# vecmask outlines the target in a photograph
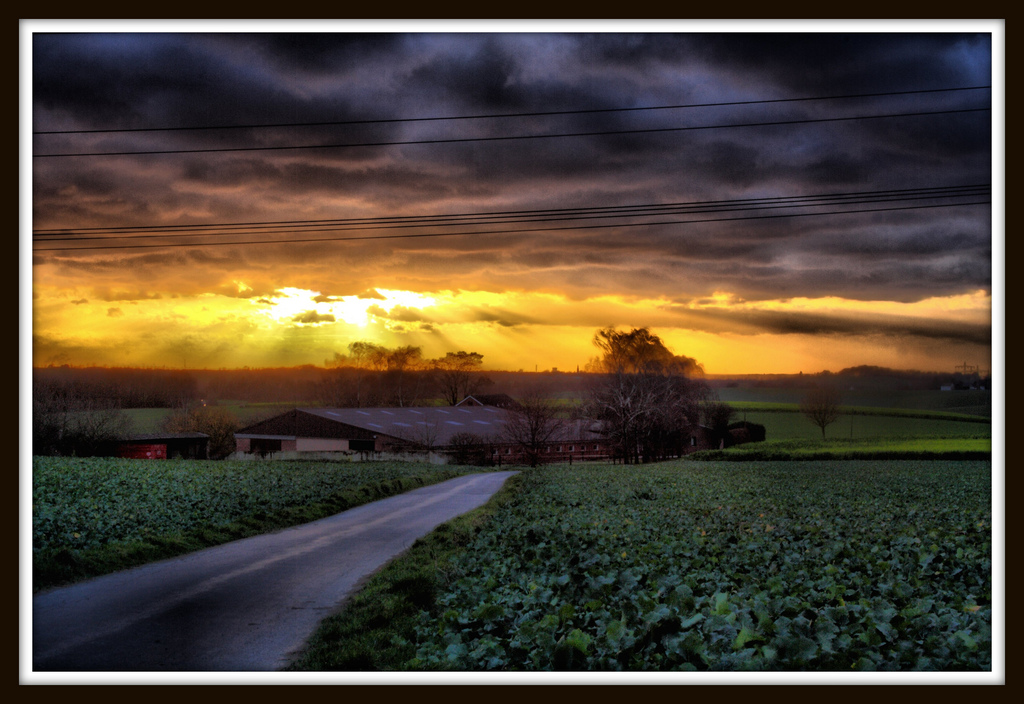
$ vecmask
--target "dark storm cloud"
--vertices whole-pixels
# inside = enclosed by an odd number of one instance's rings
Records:
[[[991,40],[987,35],[924,32],[917,34],[634,33],[582,34],[40,34],[33,37],[35,129],[186,126],[423,117],[669,105],[984,85],[991,80]],[[726,200],[988,182],[991,165],[990,113],[659,133],[442,144],[133,157],[36,160],[34,215],[39,227],[275,221]],[[130,257],[135,266],[185,266],[220,283],[245,270],[267,277],[283,266],[301,266],[314,290],[328,289],[332,269],[341,290],[365,290],[379,271],[426,283],[428,289],[513,286],[526,280],[579,294],[624,289],[649,296],[702,295],[721,289],[754,299],[796,295],[908,300],[990,287],[991,224],[974,209],[954,208],[873,217],[840,215],[508,236],[498,235],[322,245],[214,247],[97,257],[85,270],[112,270]],[[985,106],[989,91],[693,109],[345,126],[37,137],[37,152],[64,148],[79,139],[85,146],[172,147],[282,146],[650,129]]]
[[[512,75],[521,62],[518,58],[493,39],[485,39],[467,51],[464,39],[456,35],[448,35],[435,38],[436,47],[430,60],[409,73],[406,82],[410,89],[451,100],[457,105],[473,106],[489,110],[521,108],[532,103],[528,87],[512,83]]]
[[[690,38],[691,46],[727,72],[742,76],[748,81],[761,81],[799,91],[834,94],[855,92],[861,93],[903,89],[907,84],[915,84],[923,88],[987,84],[990,78],[984,61],[964,61],[964,55],[983,56],[991,50],[990,40],[982,35],[967,36],[946,33],[883,34],[837,33],[814,34],[758,33],[732,34],[705,34]]]
[[[265,34],[217,35],[218,40],[239,46],[249,53],[267,57],[284,72],[296,71],[308,74],[332,75],[347,66],[360,65],[371,59],[386,60],[387,56],[400,49],[402,36],[376,33],[359,34],[311,33],[297,34]]]
[[[181,50],[174,46],[180,42],[172,35],[148,35],[144,43],[132,35],[78,34],[36,36],[33,42],[33,95],[36,106],[79,124],[108,125],[112,123],[124,124],[142,113],[155,94],[167,89],[178,93],[188,82],[187,61],[175,71],[168,70],[183,58]]]
[[[646,71],[660,63],[671,65],[684,62],[693,56],[687,50],[687,37],[674,34],[650,34],[629,33],[625,34],[591,34],[578,36],[581,56],[604,65],[628,66],[639,72]]]
[[[715,332],[740,332],[748,334],[819,335],[863,336],[868,335],[897,336],[910,336],[939,341],[985,345],[991,344],[991,326],[951,320],[912,318],[904,316],[856,314],[824,314],[795,312],[712,309],[696,310],[685,308],[675,311],[688,327]]]

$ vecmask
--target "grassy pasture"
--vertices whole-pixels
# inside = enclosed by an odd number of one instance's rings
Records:
[[[916,437],[896,436],[855,440],[843,439],[822,441],[801,439],[781,440],[745,444],[722,450],[704,450],[686,457],[692,461],[779,461],[802,460],[906,460],[917,459],[940,460],[989,460],[991,456],[991,437]]]
[[[967,437],[991,436],[991,426],[989,422],[954,418],[948,415],[933,417],[915,417],[900,413],[883,414],[882,409],[858,409],[853,413],[846,412],[826,428],[826,439],[902,438],[911,437]],[[744,420],[766,426],[766,440],[796,440],[821,441],[821,430],[809,420],[794,406],[773,405],[766,408],[759,404],[735,404],[735,420]]]
[[[846,406],[963,413],[987,417],[991,416],[992,391],[941,391],[885,389],[862,389],[842,391],[842,403]],[[798,405],[807,390],[795,388],[761,388],[745,386],[718,388],[717,392],[722,401],[732,404],[748,402],[762,404],[787,404]]]
[[[232,402],[228,401],[216,405],[217,407],[225,409],[233,414],[238,420],[241,426],[248,425],[258,420],[290,410],[301,404],[256,403]],[[163,423],[175,410],[167,408],[145,408],[141,409],[126,409],[122,411],[129,420],[131,424],[133,434],[140,434],[159,433],[163,431]]]

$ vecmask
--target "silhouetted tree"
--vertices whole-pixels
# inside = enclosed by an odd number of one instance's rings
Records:
[[[457,464],[482,466],[491,463],[490,443],[485,438],[471,432],[461,432],[453,435],[450,439],[448,445],[448,453],[452,461]]]
[[[701,424],[707,428],[713,442],[723,447],[730,442],[729,425],[735,411],[729,404],[715,400],[706,400],[700,404],[700,412]]]
[[[188,409],[180,409],[166,418],[163,425],[165,430],[173,433],[196,432],[203,433],[209,436],[207,453],[210,459],[224,459],[236,450],[236,443],[234,434],[240,425],[235,415],[225,408],[214,406],[195,406]]]
[[[422,348],[413,346],[405,346],[388,351],[386,357],[386,366],[389,379],[393,381],[394,392],[393,394],[399,407],[406,405],[407,393],[404,384],[408,372],[415,372],[422,366]],[[414,398],[418,394],[413,394]]]
[[[319,394],[322,403],[326,405],[363,407],[378,406],[405,406],[419,396],[423,386],[425,367],[420,346],[405,346],[391,349],[375,343],[358,341],[348,345],[349,354],[335,353],[333,358],[325,361],[328,371]]]
[[[58,382],[36,382],[33,389],[33,453],[38,455],[89,456],[110,452],[117,441],[128,437],[132,431],[132,420],[110,399],[94,398],[85,394],[75,384]]]
[[[541,455],[549,443],[560,438],[566,426],[566,421],[560,417],[559,409],[551,400],[540,395],[532,395],[519,399],[517,404],[505,410],[506,418],[502,434],[505,441],[510,443],[523,454],[531,467],[535,467],[540,463]]]
[[[486,380],[479,372],[482,365],[482,355],[475,352],[457,351],[459,352],[448,352],[445,357],[433,360],[433,366],[438,374],[438,382],[442,396],[448,405],[455,405],[469,395],[475,392]]]
[[[800,410],[813,424],[820,428],[824,441],[826,427],[835,421],[840,415],[841,396],[837,388],[830,385],[824,385],[811,390],[805,395],[800,404]]]
[[[591,395],[588,405],[589,415],[603,421],[608,439],[619,447],[618,452],[625,464],[648,461],[682,454],[690,429],[700,421],[701,404],[715,398],[713,392],[702,379],[703,367],[691,358],[672,354],[657,335],[644,328],[623,332],[604,327],[595,334],[593,341],[603,354],[590,366],[604,371],[603,379]]]

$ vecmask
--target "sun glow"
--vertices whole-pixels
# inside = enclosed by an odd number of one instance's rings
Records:
[[[260,314],[280,323],[319,325],[340,322],[364,328],[372,323],[376,312],[390,313],[397,307],[423,309],[435,305],[437,299],[420,293],[383,289],[375,289],[363,295],[329,296],[316,291],[291,287],[280,288],[273,296],[253,301],[254,305],[261,306]]]
[[[375,287],[353,295],[334,295],[302,286],[272,286],[238,278],[221,291],[176,295],[161,291],[83,289],[64,294],[37,283],[33,310],[35,363],[240,366],[319,364],[361,339],[388,346],[417,345],[429,359],[460,348],[483,353],[485,369],[582,369],[596,352],[591,340],[599,327],[650,327],[676,353],[697,358],[709,373],[790,373],[868,364],[897,367],[944,368],[976,356],[981,364],[988,352],[984,346],[944,343],[940,354],[933,343],[885,332],[915,325],[926,331],[936,327],[932,322],[980,327],[991,318],[991,294],[981,291],[911,302],[854,300],[830,297],[748,300],[724,289],[693,300],[614,295],[575,298],[554,292],[445,289],[423,292]],[[837,320],[828,334],[816,332],[814,325]]]

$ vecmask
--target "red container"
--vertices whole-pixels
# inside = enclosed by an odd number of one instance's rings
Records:
[[[121,445],[119,453],[120,458],[143,459],[167,459],[167,447],[163,444],[150,444],[146,445]]]

